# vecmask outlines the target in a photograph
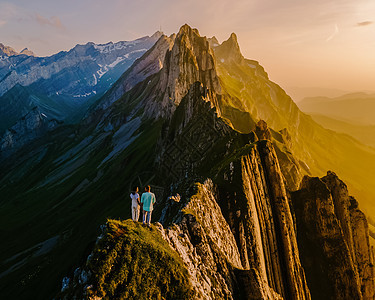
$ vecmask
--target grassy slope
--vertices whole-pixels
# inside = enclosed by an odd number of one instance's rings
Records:
[[[349,185],[351,193],[357,197],[363,209],[370,215],[375,215],[375,204],[373,200],[375,196],[375,150],[360,143],[347,135],[335,133],[322,127],[305,114],[301,113],[290,97],[277,85],[270,81],[262,68],[258,66],[254,67],[249,66],[252,62],[248,60],[241,64],[222,62],[218,57],[218,73],[224,90],[233,97],[239,100],[225,103],[221,105],[233,105],[240,110],[249,112],[255,120],[264,119],[270,127],[276,130],[287,128],[293,139],[293,153],[299,159],[307,163],[313,175],[318,176],[324,175],[327,170],[333,170]]]
[[[89,284],[93,286],[89,291],[89,295],[103,297],[107,299],[187,299],[193,297],[187,271],[181,259],[163,239],[153,224],[151,229],[142,227],[140,223],[135,223],[131,220],[122,221],[114,220],[108,220],[106,233],[96,245],[92,255],[85,267],[94,275]],[[77,289],[68,290],[61,295],[70,300],[75,293],[77,297]],[[82,297],[83,288],[78,294]]]
[[[86,163],[72,176],[61,184],[47,186],[43,188],[35,189],[29,189],[41,183],[44,179],[53,169],[53,160],[73,145],[66,145],[66,135],[64,135],[52,145],[43,161],[26,174],[26,179],[9,186],[3,186],[0,190],[4,200],[0,205],[0,236],[2,243],[0,254],[0,274],[15,265],[19,259],[3,263],[15,254],[25,252],[20,256],[25,259],[25,264],[7,276],[0,278],[1,282],[0,295],[5,298],[29,299],[32,286],[33,296],[38,299],[51,298],[60,287],[55,285],[67,274],[71,273],[74,266],[81,265],[88,253],[87,245],[92,244],[98,234],[99,225],[105,223],[106,218],[130,218],[130,201],[128,197],[129,187],[133,179],[134,169],[138,172],[149,171],[147,166],[153,162],[154,147],[160,131],[161,122],[148,126],[148,130],[141,133],[137,140],[109,164],[102,168],[103,174],[99,181],[93,182],[98,173],[97,167],[111,150],[108,139],[104,140],[90,155]],[[38,249],[29,249],[36,245],[57,235],[57,243],[47,255],[36,256]],[[86,178],[92,182],[87,188],[70,197],[71,192]]]
[[[80,109],[77,109],[78,105],[69,105],[64,99],[53,99],[35,91],[30,87],[25,87],[18,85],[16,85],[6,93],[0,97],[0,134],[8,128],[12,126],[22,117],[35,106],[39,107],[41,111],[47,115],[47,117],[62,120],[75,114]],[[84,110],[82,105],[82,110]]]

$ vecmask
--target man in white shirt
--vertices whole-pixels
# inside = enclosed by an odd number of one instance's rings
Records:
[[[132,200],[132,220],[136,222],[138,222],[139,217],[140,213],[140,198],[138,192],[139,191],[138,187],[135,187],[132,192],[131,191],[130,197]]]

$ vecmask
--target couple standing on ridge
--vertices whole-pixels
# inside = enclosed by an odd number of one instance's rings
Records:
[[[138,222],[139,217],[140,213],[140,207],[142,203],[143,205],[143,225],[147,225],[149,228],[151,225],[151,214],[153,210],[153,205],[156,201],[155,194],[151,192],[151,188],[148,184],[145,188],[145,192],[143,194],[142,192],[141,200],[138,193],[139,189],[136,186],[131,193],[130,196],[132,200],[132,220],[136,222]]]

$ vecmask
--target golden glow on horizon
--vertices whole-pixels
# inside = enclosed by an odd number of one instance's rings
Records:
[[[217,0],[197,1],[199,0],[181,1],[164,0],[160,1],[131,1],[109,0],[104,6],[100,0],[84,0],[78,1],[68,0],[63,3],[50,0],[47,6],[42,0],[36,0],[31,3],[25,0],[18,0],[17,4],[10,2],[0,2],[0,42],[13,47],[17,50],[27,47],[40,55],[47,55],[69,49],[78,43],[82,44],[91,41],[98,43],[105,43],[109,41],[130,40],[146,35],[150,35],[161,27],[168,34],[178,31],[179,27],[185,23],[198,29],[202,35],[211,36],[215,35],[220,41],[227,39],[232,31],[236,33],[242,51],[245,57],[257,60],[264,66],[271,79],[285,88],[289,86],[316,86],[350,90],[374,90],[375,68],[375,0],[340,0],[330,1],[317,0],[311,1],[287,0],[282,2],[274,0],[239,0],[235,1]]]

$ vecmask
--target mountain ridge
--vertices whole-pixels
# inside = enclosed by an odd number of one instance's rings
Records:
[[[298,124],[285,129],[275,122],[275,130],[270,130],[260,116],[275,117],[282,125],[287,123],[280,112],[290,110],[290,118],[303,116],[276,84],[269,82],[268,75],[257,62],[240,58],[230,66],[224,64],[210,46],[208,38],[200,37],[198,31],[184,25],[175,37],[160,37],[161,49],[151,48],[116,84],[102,99],[104,103],[117,85],[125,88],[125,93],[116,96],[103,107],[100,99],[80,124],[60,126],[50,135],[42,137],[2,162],[1,192],[7,200],[1,200],[0,223],[6,230],[1,237],[10,248],[0,254],[0,274],[4,274],[4,287],[11,285],[20,298],[26,298],[32,289],[37,297],[53,297],[59,289],[58,284],[64,275],[70,274],[74,294],[82,283],[87,292],[87,273],[74,272],[75,266],[83,266],[96,240],[98,227],[108,218],[130,217],[129,203],[123,199],[133,184],[151,184],[159,202],[153,217],[165,216],[162,230],[186,263],[193,262],[192,270],[201,273],[223,295],[250,297],[253,291],[261,299],[271,299],[280,296],[289,299],[310,299],[310,293],[298,244],[298,239],[289,192],[297,189],[302,176],[303,162],[293,158],[294,144],[304,138],[296,139]],[[212,210],[233,237],[232,249],[237,249],[243,269],[233,269],[218,245],[222,245],[221,226],[216,234],[210,231],[203,213]],[[186,211],[178,213],[193,195],[190,191],[196,182],[200,182],[202,194],[195,197]],[[123,287],[120,281],[106,282],[104,277],[105,294],[115,293]],[[138,77],[132,71],[145,60],[151,71]],[[43,255],[37,255],[37,245],[51,240],[55,241]],[[103,274],[111,274],[111,267],[101,260],[95,260]],[[184,198],[180,204],[171,202],[166,196],[179,192]],[[129,227],[120,224],[114,232],[127,234]],[[112,248],[98,247],[98,251],[112,257]],[[113,240],[116,250],[123,245],[120,238]],[[245,76],[251,88],[239,84]],[[216,295],[207,286],[199,290]],[[131,89],[127,90],[124,82],[128,77]],[[364,234],[357,240],[366,242],[368,235]],[[157,61],[148,65],[147,57],[152,57]],[[351,288],[358,291],[357,281],[353,281]],[[343,270],[343,265],[337,261],[336,270]],[[211,177],[216,187],[204,181]],[[347,248],[339,246],[334,250],[341,252]],[[16,231],[19,239],[9,239]],[[192,250],[191,255],[182,255],[185,250]],[[206,263],[214,269],[202,270]],[[18,289],[21,281],[28,289]],[[344,246],[343,233],[337,231]],[[165,51],[162,66],[158,61]],[[222,57],[229,51],[222,47]],[[38,270],[30,269],[32,265],[38,265]],[[233,35],[229,42],[235,47]],[[197,280],[195,286],[206,284]],[[227,253],[236,256],[236,250]],[[212,255],[205,255],[207,248]],[[224,77],[225,71],[232,77]],[[239,289],[239,283],[246,288]],[[139,67],[141,73],[146,69]]]
[[[0,59],[0,103],[2,103],[0,111],[0,134],[15,124],[35,106],[38,106],[39,110],[50,118],[70,124],[79,122],[85,115],[90,106],[100,98],[132,63],[152,46],[162,33],[157,31],[150,37],[144,37],[131,41],[102,44],[95,44],[91,42],[84,45],[77,45],[69,51],[62,51],[57,54],[47,57],[36,57],[21,55],[5,56]],[[23,52],[29,51],[26,47]],[[25,137],[24,141],[31,140]]]
[[[19,55],[19,53],[15,51],[12,47],[4,45],[5,44],[0,43],[0,52],[1,50],[0,54],[2,53],[3,55],[10,56]]]
[[[364,125],[375,125],[375,119],[371,113],[375,108],[375,94],[361,93],[352,93],[333,98],[325,97],[312,97],[303,99],[298,105],[305,113],[317,113],[336,118],[347,120]]]

